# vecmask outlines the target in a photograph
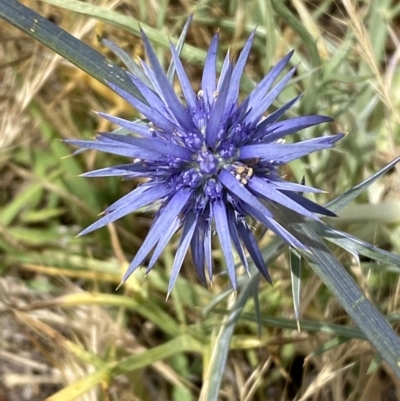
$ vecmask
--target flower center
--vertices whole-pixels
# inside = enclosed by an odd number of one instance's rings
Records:
[[[218,171],[219,167],[219,163],[218,159],[214,156],[214,154],[209,151],[202,151],[198,153],[197,160],[201,174],[214,174]]]

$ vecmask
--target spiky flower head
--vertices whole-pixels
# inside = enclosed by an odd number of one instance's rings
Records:
[[[149,63],[142,62],[133,69],[137,72],[128,75],[142,96],[142,101],[110,83],[113,90],[145,116],[148,121],[130,121],[102,113],[98,114],[133,134],[128,136],[115,133],[100,133],[95,140],[73,140],[67,141],[81,148],[98,150],[132,159],[129,163],[85,173],[85,177],[120,176],[126,179],[144,177],[148,180],[107,208],[104,216],[83,231],[81,236],[104,226],[136,210],[159,201],[160,205],[148,234],[123,277],[124,282],[154,250],[146,267],[149,272],[173,235],[181,230],[180,240],[172,268],[168,292],[172,290],[189,246],[198,277],[206,284],[206,270],[211,280],[213,275],[211,238],[216,231],[225,259],[231,285],[236,289],[236,279],[233,247],[247,271],[248,267],[245,249],[261,273],[267,280],[271,280],[249,223],[249,218],[261,223],[293,247],[305,249],[305,245],[276,221],[273,211],[275,207],[282,206],[310,219],[318,219],[317,214],[334,215],[330,211],[303,197],[300,192],[320,192],[314,188],[285,181],[279,174],[279,166],[318,150],[330,148],[344,135],[326,136],[286,145],[283,138],[307,127],[332,121],[328,116],[312,115],[281,120],[282,115],[300,98],[295,98],[267,116],[268,110],[296,71],[293,67],[274,87],[276,80],[289,62],[292,52],[279,61],[243,102],[239,103],[240,82],[255,34],[253,31],[234,66],[227,53],[218,79],[216,65],[219,39],[217,34],[213,37],[206,58],[199,92],[195,94],[174,46],[170,46],[174,66],[182,91],[182,98],[177,96],[146,35],[141,33]]]

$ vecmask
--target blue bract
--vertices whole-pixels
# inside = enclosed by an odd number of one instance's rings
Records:
[[[279,166],[315,151],[332,147],[344,134],[326,136],[293,144],[285,144],[283,138],[304,128],[332,121],[328,116],[312,115],[280,120],[283,115],[297,101],[298,97],[266,116],[267,111],[295,72],[292,68],[274,87],[273,84],[289,62],[292,52],[282,59],[240,104],[238,99],[240,82],[255,34],[254,31],[248,39],[235,66],[227,54],[218,80],[216,66],[219,39],[217,33],[212,39],[205,63],[200,91],[196,94],[193,90],[174,46],[170,45],[174,65],[182,90],[182,99],[176,95],[145,34],[141,34],[150,64],[141,61],[140,74],[128,74],[145,101],[140,100],[111,84],[112,89],[146,117],[149,122],[139,121],[134,122],[101,113],[102,117],[131,132],[133,136],[114,133],[101,133],[94,141],[72,140],[68,142],[81,148],[97,150],[134,159],[129,163],[85,173],[85,177],[120,176],[125,178],[144,177],[148,180],[107,208],[105,216],[84,230],[81,235],[86,234],[156,201],[162,202],[147,236],[123,277],[124,282],[153,250],[147,269],[151,269],[173,235],[181,229],[181,235],[172,270],[168,291],[172,290],[189,246],[199,279],[206,284],[206,270],[210,280],[213,276],[211,241],[215,230],[219,239],[232,285],[236,289],[236,280],[233,247],[247,270],[246,250],[265,279],[271,280],[247,218],[258,221],[294,247],[305,249],[305,245],[275,220],[272,207],[286,207],[307,218],[318,219],[316,214],[331,215],[335,214],[298,194],[305,192],[319,192],[317,189],[284,181],[279,173]]]

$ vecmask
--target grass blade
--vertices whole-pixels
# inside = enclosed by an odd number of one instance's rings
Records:
[[[204,379],[204,384],[199,399],[201,401],[219,401],[219,393],[230,347],[231,340],[236,324],[247,301],[252,292],[254,280],[258,280],[258,276],[254,275],[243,289],[237,300],[230,311],[228,316],[226,316],[221,327],[216,340],[212,347],[211,360]]]
[[[301,282],[301,257],[296,250],[290,248],[290,267],[291,271],[292,291],[293,301],[295,316],[297,323],[298,327],[298,331],[300,331],[300,325],[299,321],[300,317],[300,304]]]
[[[399,156],[380,170],[357,185],[326,204],[325,207],[334,212],[336,212],[343,208],[347,205],[353,200],[362,192],[368,188],[371,184],[386,173],[396,165],[400,160]]]
[[[115,85],[134,96],[141,99],[142,97],[130,80],[123,69],[107,60],[104,56],[85,44],[37,13],[14,0],[0,3],[0,17],[25,33],[35,39],[99,81],[105,84],[109,82]]]
[[[327,225],[311,222],[317,234],[325,238],[329,241],[345,249],[358,259],[358,253],[374,260],[393,265],[400,271],[400,256],[394,254],[390,252],[381,249],[347,233],[337,230]]]
[[[400,377],[400,339],[395,333],[384,317],[369,301],[349,274],[331,253],[314,230],[310,224],[302,222],[297,214],[287,209],[283,210],[277,210],[276,213],[279,214],[279,218],[288,230],[299,238],[307,247],[310,252],[298,250],[314,271],[331,291],[349,315],[363,332],[383,358],[391,367],[398,377]]]
[[[334,257],[320,240],[318,236],[309,226],[304,226],[303,230],[311,240],[319,242],[319,250],[314,249],[313,256],[303,254],[309,264],[334,294],[347,312],[361,329],[380,354],[390,366],[400,379],[400,340],[386,320],[370,302],[363,293],[340,263]]]

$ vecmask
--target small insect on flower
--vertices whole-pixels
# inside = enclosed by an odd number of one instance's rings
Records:
[[[68,140],[72,145],[127,157],[133,162],[86,173],[85,177],[120,176],[127,178],[144,177],[148,180],[108,207],[104,216],[83,231],[81,236],[104,226],[142,207],[160,200],[160,206],[148,234],[123,277],[123,282],[142,264],[153,249],[147,268],[149,272],[172,236],[180,230],[181,234],[171,273],[168,292],[172,290],[189,246],[199,279],[206,285],[206,270],[211,281],[213,274],[211,235],[216,231],[225,259],[228,273],[232,286],[236,289],[236,276],[232,243],[244,267],[248,270],[245,248],[261,273],[267,280],[271,279],[248,221],[258,221],[295,248],[306,249],[305,245],[276,221],[271,205],[286,207],[307,218],[318,219],[318,214],[332,216],[332,212],[305,198],[298,193],[320,192],[314,188],[285,181],[279,174],[279,166],[318,150],[331,148],[344,134],[320,137],[292,144],[285,144],[283,138],[311,126],[332,121],[329,116],[311,115],[281,120],[284,114],[300,97],[295,98],[265,117],[268,110],[295,72],[294,67],[273,87],[275,81],[289,63],[292,52],[279,61],[243,102],[239,103],[240,82],[255,34],[250,35],[235,65],[227,54],[218,79],[216,69],[219,38],[217,33],[213,38],[207,54],[199,93],[194,92],[175,48],[170,46],[174,67],[182,89],[183,97],[177,96],[146,35],[141,33],[149,63],[142,62],[133,69],[138,73],[127,73],[142,96],[140,100],[116,86],[109,84],[112,89],[147,118],[150,123],[127,120],[102,113],[98,115],[129,131],[133,135],[122,135],[115,133],[100,133],[94,141],[82,140]]]

